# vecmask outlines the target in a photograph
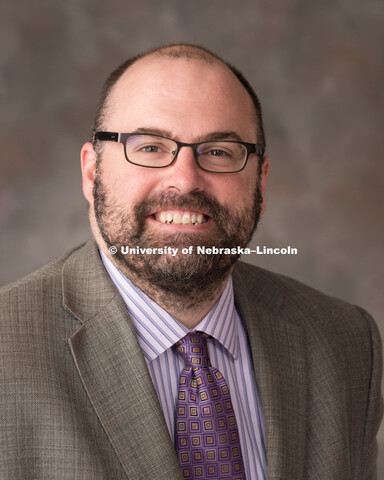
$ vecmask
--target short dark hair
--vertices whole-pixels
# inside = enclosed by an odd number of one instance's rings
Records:
[[[204,47],[192,44],[172,44],[156,48],[137,55],[128,59],[116,68],[108,77],[103,86],[100,94],[96,111],[91,131],[91,137],[95,147],[97,146],[94,137],[95,132],[103,129],[103,123],[106,111],[106,105],[111,91],[113,87],[124,73],[135,63],[142,58],[153,55],[171,58],[181,58],[202,60],[210,63],[216,59],[228,67],[244,87],[248,93],[254,105],[256,115],[257,131],[257,142],[263,146],[263,152],[265,149],[266,143],[264,130],[261,104],[253,88],[243,74],[232,64],[224,60],[219,56]]]

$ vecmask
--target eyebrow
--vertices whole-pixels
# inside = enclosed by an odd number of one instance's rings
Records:
[[[203,136],[197,137],[196,143],[201,142],[207,141],[226,140],[233,140],[242,142],[243,140],[239,134],[234,131],[214,131],[216,132],[211,132]],[[168,130],[158,128],[154,127],[140,127],[136,129],[131,133],[144,134],[148,134],[157,135],[170,138],[172,139],[173,137],[172,133]]]

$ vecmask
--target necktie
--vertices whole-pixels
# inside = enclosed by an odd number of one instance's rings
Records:
[[[244,466],[241,452],[238,429],[228,387],[222,374],[216,369],[212,367],[208,356],[207,335],[200,332],[190,332],[175,345],[176,350],[186,363],[180,377],[178,398],[176,406],[175,438],[177,451],[184,479],[218,479],[245,480]]]

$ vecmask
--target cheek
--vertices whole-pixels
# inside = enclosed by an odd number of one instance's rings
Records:
[[[103,179],[108,190],[118,203],[125,205],[128,205],[140,201],[149,196],[156,184],[155,178],[146,172],[139,171],[133,167],[134,168],[126,168],[115,171],[103,172]]]
[[[256,183],[256,176],[251,174],[245,175],[241,174],[245,172],[241,172],[238,177],[228,177],[222,181],[220,186],[216,186],[216,189],[210,192],[214,194],[219,202],[229,205],[241,205],[248,204],[250,200],[254,195]]]

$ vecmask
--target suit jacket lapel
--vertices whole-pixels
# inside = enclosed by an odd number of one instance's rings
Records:
[[[264,276],[248,278],[249,269],[246,273],[241,263],[235,270],[234,275],[235,301],[241,316],[247,327],[257,382],[261,396],[265,420],[266,434],[266,444],[269,479],[299,480],[304,478],[306,442],[307,385],[306,377],[304,332],[297,320],[292,320],[283,309],[282,298],[276,292],[274,285],[268,285]]]
[[[89,242],[80,250],[75,252],[66,262],[63,269],[63,284],[64,306],[81,321],[82,325],[78,331],[68,339],[75,364],[93,407],[128,477],[135,480],[152,478],[168,480],[182,479],[179,465],[153,385],[130,319],[124,304],[100,261],[98,252],[94,242]]]

